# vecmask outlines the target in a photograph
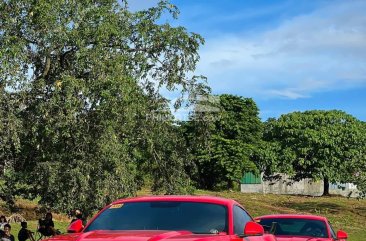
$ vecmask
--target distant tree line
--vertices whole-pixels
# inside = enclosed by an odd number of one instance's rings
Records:
[[[39,200],[40,204],[58,211],[66,212],[75,208],[82,208],[87,215],[115,199],[135,195],[138,190],[148,185],[154,193],[170,194],[191,193],[197,188],[217,190],[237,187],[244,172],[264,172],[268,178],[279,172],[287,173],[297,180],[304,178],[323,179],[326,183],[338,181],[351,181],[366,189],[365,185],[365,123],[341,111],[320,111],[296,112],[263,122],[259,119],[257,106],[253,99],[230,95],[212,96],[203,76],[193,75],[199,58],[198,51],[204,40],[200,35],[188,32],[184,27],[174,27],[161,21],[161,16],[170,14],[174,19],[178,14],[178,9],[167,1],[162,1],[156,6],[143,11],[131,12],[126,1],[106,0],[51,1],[9,0],[0,3],[0,125],[0,198],[11,204],[17,196]],[[181,95],[174,104],[175,109],[187,105],[193,107],[187,121],[176,121],[170,109],[169,100],[160,94],[162,89],[169,91],[181,91]]]

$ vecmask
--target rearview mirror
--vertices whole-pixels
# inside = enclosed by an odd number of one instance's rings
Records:
[[[67,231],[69,233],[80,233],[83,229],[83,225],[82,220],[79,219],[73,222],[68,226]]]
[[[348,238],[348,234],[345,232],[341,230],[340,229],[337,233],[337,239],[340,240],[344,240]]]
[[[264,230],[262,226],[260,224],[253,222],[249,222],[245,225],[244,230],[244,235],[247,236],[260,236],[264,234]]]

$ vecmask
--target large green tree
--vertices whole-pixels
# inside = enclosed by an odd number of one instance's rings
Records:
[[[355,173],[356,174],[351,176],[351,181],[358,186],[357,187],[357,188],[360,192],[360,197],[366,198],[366,157],[365,159],[366,153],[366,122],[362,122],[361,127],[361,131],[364,138],[362,140],[358,147],[359,151],[364,158],[359,159],[359,161],[354,164]]]
[[[261,166],[267,177],[276,173],[284,173],[288,174],[295,180],[300,180],[306,178],[324,181],[324,195],[329,195],[329,183],[353,181],[357,173],[358,167],[365,163],[365,154],[364,150],[365,142],[365,134],[364,127],[361,122],[352,116],[344,112],[335,110],[331,111],[315,111],[295,112],[283,115],[277,119],[270,119],[266,122],[264,130],[264,142],[259,152],[258,166]]]
[[[251,157],[260,139],[262,125],[258,115],[258,109],[253,99],[224,94],[219,96],[213,97],[218,101],[209,101],[205,98],[192,113],[190,117],[190,121],[183,126],[186,130],[187,139],[190,145],[193,161],[196,167],[191,174],[200,188],[212,189],[233,188],[240,179],[245,171],[256,171],[256,165],[252,162]]]
[[[144,169],[153,177],[154,189],[169,193],[183,191],[187,182],[181,181],[174,182],[170,177],[184,171],[184,153],[176,153],[182,149],[174,148],[181,143],[169,143],[172,130],[173,121],[171,117],[162,119],[148,118],[152,114],[166,109],[169,102],[159,94],[160,89],[174,90],[178,88],[194,102],[196,94],[208,91],[202,77],[193,75],[199,56],[197,51],[203,40],[199,35],[187,32],[184,27],[173,27],[166,23],[161,23],[160,17],[165,13],[177,18],[178,10],[167,1],[162,1],[155,7],[136,12],[129,11],[127,1],[107,0],[55,0],[25,1],[9,0],[0,2],[0,46],[1,82],[11,86],[7,91],[16,94],[22,108],[18,114],[23,123],[19,156],[10,163],[19,181],[28,184],[16,186],[22,194],[32,197],[40,196],[40,202],[53,208],[64,211],[81,205],[87,212],[97,209],[113,199],[134,194],[142,182],[143,173],[138,168],[154,159],[156,168]],[[169,148],[168,152],[161,155],[165,148]],[[186,179],[183,174],[177,180]],[[176,167],[167,169],[163,166]],[[179,98],[176,107],[181,103]]]

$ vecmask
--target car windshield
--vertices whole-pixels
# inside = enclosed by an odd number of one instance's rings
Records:
[[[98,216],[84,231],[101,230],[186,230],[195,233],[210,233],[227,232],[228,227],[228,218],[226,206],[208,203],[170,201],[166,202],[157,202],[130,202],[112,205]]]
[[[327,238],[328,236],[326,227],[325,222],[319,220],[305,219],[283,218],[266,218],[260,220],[259,223],[263,226],[265,231],[279,236],[283,235],[286,236],[302,236]]]

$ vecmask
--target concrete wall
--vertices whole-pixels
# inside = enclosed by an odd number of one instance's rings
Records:
[[[322,195],[323,189],[323,182],[314,182],[309,179],[305,179],[298,182],[294,182],[290,181],[286,175],[282,175],[282,179],[273,182],[269,181],[265,181],[260,184],[241,184],[241,191],[247,193],[262,193],[285,194],[290,194],[307,195],[318,196]]]
[[[304,179],[298,182],[292,182],[286,175],[282,175],[282,178],[279,180],[274,182],[266,181],[262,182],[262,184],[241,184],[241,192],[246,193],[261,193],[284,194],[306,195],[315,196],[321,196],[323,193],[323,181],[313,181],[310,179]],[[330,194],[336,194],[344,196],[358,197],[357,187],[355,185],[347,183],[349,184],[334,184],[330,185]]]
[[[360,192],[359,191],[357,188],[357,186],[351,183],[347,183],[343,184],[338,183],[336,184],[331,184],[329,188],[329,190],[330,194],[341,195],[347,197],[359,197]]]

